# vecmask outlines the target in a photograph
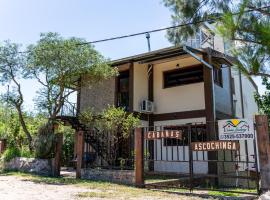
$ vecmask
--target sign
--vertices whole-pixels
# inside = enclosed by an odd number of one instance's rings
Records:
[[[254,138],[254,127],[253,120],[245,119],[229,119],[227,120],[220,120],[218,121],[219,135],[219,139],[222,140],[253,140]]]
[[[165,130],[161,131],[150,131],[146,132],[144,138],[148,140],[160,139],[165,138],[169,138],[182,139],[182,136],[183,134],[181,130]]]
[[[210,141],[206,142],[192,142],[191,144],[193,152],[194,151],[210,151],[227,150],[232,150],[234,151],[239,150],[240,146],[240,144],[238,142],[234,141]]]

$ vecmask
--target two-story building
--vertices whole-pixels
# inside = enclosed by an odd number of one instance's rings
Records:
[[[226,54],[226,41],[211,32],[211,25],[205,24],[194,38],[190,38],[186,44],[196,48],[187,48],[184,46],[165,48],[112,61],[112,67],[117,67],[119,74],[117,77],[90,85],[86,84],[89,77],[85,75],[80,78],[81,83],[78,89],[78,113],[91,106],[96,112],[100,112],[109,105],[124,107],[126,111],[133,113],[140,116],[142,127],[154,127],[162,129],[167,126],[180,126],[186,124],[200,124],[205,127],[207,140],[218,140],[218,135],[216,129],[216,120],[222,119],[239,118],[253,118],[253,115],[257,113],[258,108],[254,99],[254,94],[257,90],[257,87],[253,80],[244,76],[237,68],[232,67],[234,59]],[[188,163],[166,162],[156,160],[154,164],[154,171],[180,172],[184,172],[188,170]],[[158,140],[158,144],[152,144],[161,146],[175,156],[180,155],[182,156],[188,152],[188,145],[178,149],[179,145],[173,141]],[[202,163],[197,162],[194,166],[194,172],[207,173],[212,170],[210,164],[206,162]],[[162,157],[163,151],[152,148],[152,156],[158,157]],[[250,151],[249,154],[253,154],[253,148],[244,147],[241,151]],[[204,152],[200,152],[197,156],[202,157],[212,156]],[[240,145],[244,146],[252,145],[247,142]],[[173,156],[168,160],[174,160]],[[247,169],[243,165],[242,169]],[[253,166],[247,166],[248,169]]]

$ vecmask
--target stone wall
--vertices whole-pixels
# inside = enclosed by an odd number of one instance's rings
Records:
[[[82,179],[98,180],[105,181],[109,181],[111,182],[124,184],[133,185],[135,184],[135,171],[133,170],[118,170],[100,169],[82,169],[81,174]]]
[[[12,170],[16,171],[32,173],[36,174],[49,176],[52,175],[53,170],[52,169],[53,167],[52,162],[53,164],[52,160],[45,159],[27,158],[21,157],[17,157],[8,162],[4,163],[4,169],[7,170]]]
[[[114,105],[115,97],[115,78],[113,78],[106,80],[101,81],[96,83],[92,83],[92,84],[88,83],[88,79],[85,75],[83,78],[82,76],[82,84],[80,98],[80,111],[82,111],[89,107],[90,107],[94,108],[96,112],[100,112],[104,109],[108,107],[108,105]]]

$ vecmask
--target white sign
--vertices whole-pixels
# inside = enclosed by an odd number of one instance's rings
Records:
[[[218,120],[219,136],[219,140],[253,140],[254,138],[254,127],[253,120],[247,119],[229,119],[227,120]]]

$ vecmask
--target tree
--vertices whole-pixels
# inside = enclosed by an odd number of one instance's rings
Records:
[[[87,74],[91,77],[91,81],[97,81],[109,78],[113,76],[117,75],[117,70],[108,65],[108,60],[96,51],[93,46],[82,39],[73,37],[71,38],[65,39],[56,33],[43,33],[37,43],[28,47],[29,54],[27,59],[28,67],[28,76],[34,78],[42,85],[42,89],[40,90],[36,99],[36,104],[39,109],[47,114],[51,121],[55,120],[62,107],[67,100],[68,96],[75,92],[74,88],[78,82],[79,79],[82,74]]]
[[[266,77],[270,77],[269,65],[270,59],[270,6],[268,0],[242,0],[238,1],[226,0],[163,0],[165,6],[169,8],[172,12],[172,21],[173,25],[177,25],[189,22],[195,23],[189,26],[182,26],[178,28],[168,30],[167,34],[169,41],[175,44],[180,44],[196,32],[201,24],[201,21],[215,22],[217,26],[217,33],[221,34],[227,40],[235,42],[235,46],[231,51],[238,60],[236,64],[245,74],[250,76],[252,75]]]
[[[23,106],[24,100],[20,82],[18,81],[24,77],[26,62],[25,57],[21,54],[19,49],[19,45],[8,41],[6,41],[0,45],[0,81],[3,85],[12,84],[12,89],[10,93],[6,93],[1,96],[3,101],[7,101],[8,104],[12,106],[17,110],[20,123],[28,141],[29,149],[32,150],[32,137],[28,129],[24,118],[23,111]]]
[[[264,94],[260,95],[259,93],[255,94],[255,99],[258,105],[260,112],[262,112],[262,113],[267,115],[270,120],[270,82],[268,78],[264,77],[262,82],[263,84],[266,88],[266,90]]]

